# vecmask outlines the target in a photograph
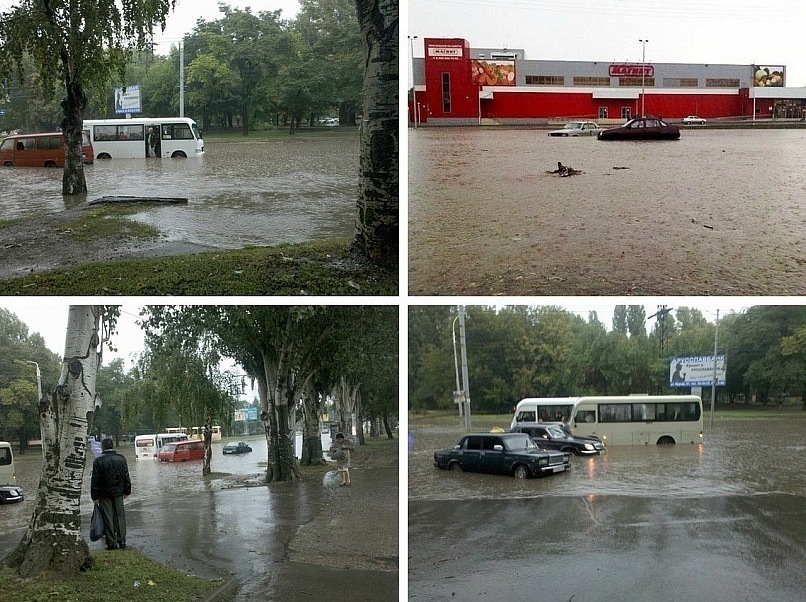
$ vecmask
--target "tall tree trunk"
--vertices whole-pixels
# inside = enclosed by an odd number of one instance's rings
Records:
[[[203,429],[204,454],[203,463],[203,476],[209,475],[211,473],[212,439],[212,435],[211,418],[207,416]]]
[[[66,96],[62,101],[63,116],[62,128],[66,152],[63,176],[63,195],[73,195],[86,194],[87,190],[82,153],[82,134],[83,118],[87,100],[80,83],[68,74],[66,78]]]
[[[56,391],[43,396],[38,405],[43,437],[43,465],[34,510],[26,533],[12,554],[5,559],[5,563],[16,569],[23,578],[32,578],[43,572],[55,572],[71,576],[89,568],[91,561],[88,545],[81,535],[80,502],[87,448],[86,443],[95,404],[95,381],[100,358],[99,349],[99,327],[102,308],[98,306],[71,306],[69,310],[63,367]]]
[[[303,439],[301,465],[305,466],[326,464],[323,454],[320,428],[319,413],[320,407],[319,396],[314,387],[310,384],[305,386],[305,393],[303,397]]]
[[[266,379],[257,378],[259,399],[261,403],[261,410],[260,419],[263,425],[267,448],[267,463],[266,478],[267,482],[272,482],[279,472],[279,457],[277,453],[274,434],[276,431],[276,414],[274,406],[270,398],[265,380],[268,380],[269,372],[268,368],[264,368]],[[264,364],[266,359],[264,355]]]
[[[386,268],[396,269],[399,261],[399,198],[398,91],[399,72],[398,59],[398,0],[356,0],[356,9],[361,31],[364,60],[363,115],[360,130],[360,177],[356,230],[353,245],[374,263]]]

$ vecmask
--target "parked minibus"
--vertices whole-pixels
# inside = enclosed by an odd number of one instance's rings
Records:
[[[187,440],[169,443],[163,446],[158,453],[157,458],[163,462],[180,462],[204,459],[204,442],[197,440]]]
[[[51,133],[27,134],[18,134],[7,137],[0,144],[0,163],[4,166],[40,167],[58,167],[63,168],[65,164],[65,146],[62,132],[53,132]],[[82,155],[83,163],[91,165],[94,161],[94,150],[87,132],[82,132]]]

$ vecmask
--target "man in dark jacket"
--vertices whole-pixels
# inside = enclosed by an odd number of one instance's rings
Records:
[[[113,450],[113,439],[105,438],[102,442],[102,454],[94,460],[91,479],[91,498],[100,507],[104,519],[107,550],[126,548],[126,521],[123,501],[125,497],[131,494],[131,483],[126,458]]]

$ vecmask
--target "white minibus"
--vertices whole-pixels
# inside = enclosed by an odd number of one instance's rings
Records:
[[[668,395],[664,396],[630,395],[623,396],[580,397],[571,416],[571,424],[574,435],[599,438],[605,445],[703,443],[703,415],[701,398],[693,395]]]
[[[204,143],[197,125],[194,120],[184,117],[173,117],[169,118],[143,118],[84,120],[83,129],[88,132],[95,152],[95,159],[145,158],[149,156],[148,139],[148,131],[151,127],[156,134],[155,149],[157,158],[172,158],[201,157],[204,153]]]

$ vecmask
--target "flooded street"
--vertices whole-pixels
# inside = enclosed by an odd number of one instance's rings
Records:
[[[460,434],[442,429],[416,429],[416,445],[409,459],[409,600],[477,599],[482,600],[532,599],[582,602],[608,600],[801,600],[806,581],[801,565],[806,549],[806,414],[798,413],[761,421],[717,417],[713,434],[706,433],[704,445],[611,447],[603,457],[573,458],[571,470],[565,474],[519,482],[507,477],[441,471],[432,466],[433,449],[452,446]]]
[[[159,228],[170,242],[186,242],[204,247],[237,248],[247,245],[272,245],[348,236],[353,233],[358,182],[358,134],[351,132],[334,135],[277,137],[267,141],[214,142],[205,145],[205,157],[198,159],[140,159],[99,161],[84,168],[90,200],[110,195],[188,197],[188,205],[149,206],[133,218]],[[63,211],[67,204],[79,204],[85,200],[61,196],[62,170],[38,168],[0,168],[0,221],[31,214]]]
[[[685,130],[677,142],[605,142],[589,138],[549,138],[545,130],[486,128],[421,128],[409,131],[409,290],[411,294],[598,295],[648,294],[741,295],[805,294],[806,290],[806,247],[802,234],[806,213],[806,177],[806,130]],[[584,172],[564,179],[550,173],[559,162]]]
[[[358,595],[360,600],[389,600],[388,591],[398,589],[398,571],[390,569],[391,560],[376,551],[389,549],[388,540],[397,541],[398,523],[390,524],[384,539],[362,532],[345,532],[343,542],[353,549],[351,571],[329,564],[325,558],[332,557],[333,549],[321,549],[318,539],[326,540],[323,530],[342,529],[342,522],[332,515],[345,504],[379,514],[378,506],[389,509],[389,514],[396,518],[398,505],[398,471],[358,467],[353,470],[353,488],[339,488],[335,468],[320,479],[311,479],[291,485],[233,487],[229,479],[201,480],[201,461],[174,464],[134,459],[133,447],[123,445],[118,451],[127,457],[132,483],[132,495],[125,501],[129,547],[172,567],[207,578],[236,577],[240,588],[235,601],[251,602],[260,599],[293,600],[323,599],[331,595]],[[42,454],[36,448],[16,457],[18,483],[25,488],[26,500],[20,504],[3,506],[0,512],[0,558],[10,552],[25,532],[35,500]],[[240,455],[222,455],[222,443],[213,443],[212,472],[255,477],[255,484],[265,469],[267,454],[265,440],[259,437],[244,438],[255,451]],[[89,493],[91,469],[87,467],[82,498],[82,529],[87,536],[92,505]],[[93,551],[103,549],[103,542],[87,541]],[[323,446],[329,445],[329,435],[323,435]]]

